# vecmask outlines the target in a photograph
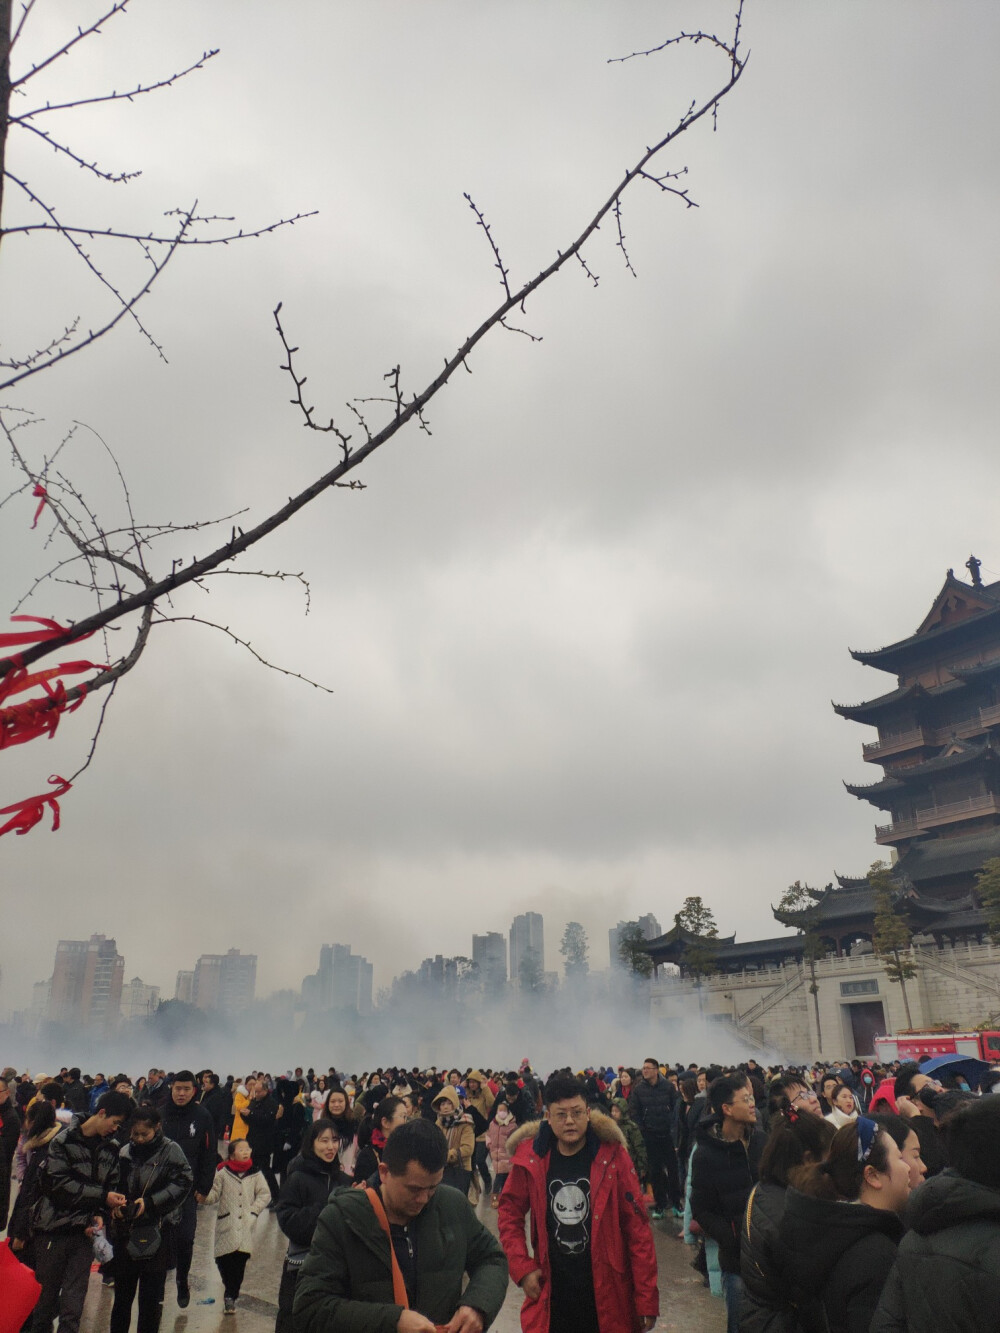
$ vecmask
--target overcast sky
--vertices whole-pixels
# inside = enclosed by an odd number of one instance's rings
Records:
[[[912,633],[944,579],[973,552],[1000,578],[997,336],[1000,11],[994,3],[751,3],[745,15],[746,74],[719,114],[670,153],[699,208],[638,188],[623,210],[634,279],[605,228],[585,251],[599,288],[574,266],[532,298],[522,322],[543,342],[495,332],[429,410],[431,438],[412,428],[364,466],[365,492],[326,495],[239,567],[306,571],[312,609],[295,585],[230,578],[178,597],[174,609],[229,624],[265,656],[332,687],[330,695],[264,669],[222,637],[195,625],[163,626],[114,698],[94,763],[63,803],[63,828],[4,838],[0,1016],[29,1002],[31,983],[49,975],[57,938],[115,935],[127,969],[172,996],[176,971],[229,946],[259,953],[258,994],[302,981],[323,942],[346,942],[374,961],[377,987],[430,953],[469,953],[473,931],[506,930],[515,911],[543,911],[550,969],[567,919],[586,924],[595,966],[606,966],[608,925],[651,910],[667,928],[686,894],[701,893],[724,932],[744,939],[779,934],[769,909],[790,881],[862,872],[875,856],[874,813],[840,785],[878,776],[860,761],[865,730],[829,709],[892,689],[893,681],[848,656]],[[159,96],[51,119],[76,152],[108,169],[144,170],[130,185],[103,185],[12,133],[7,161],[71,221],[152,227],[164,209],[192,203],[251,227],[315,208],[319,215],[260,241],[178,255],[141,311],[168,364],[130,327],[6,397],[45,418],[24,441],[37,461],[79,419],[114,449],[140,521],[194,521],[248,507],[244,528],[331,465],[330,437],[306,432],[292,407],[270,312],[279,300],[318,414],[346,421],[345,398],[381,393],[383,372],[400,362],[406,392],[421,388],[497,301],[501,287],[462,191],[485,210],[515,281],[533,275],[568,244],[637,154],[726,76],[724,62],[706,46],[620,65],[606,61],[694,27],[726,29],[733,3],[381,3],[140,0],[36,81],[31,104],[148,82],[219,46],[208,68]],[[109,307],[65,245],[9,238],[0,259],[3,355],[42,345],[77,314],[88,327]],[[0,779],[0,805],[43,788],[49,773],[70,773],[86,753],[98,703],[92,699],[48,741],[8,751]],[[0,586],[7,611],[60,554],[26,496],[0,509]],[[110,526],[125,518],[111,467],[84,430],[61,461]],[[18,55],[37,60],[99,5],[40,0]],[[82,616],[84,601],[47,583],[29,601],[36,615]],[[208,531],[159,544],[159,570],[215,544]],[[24,216],[12,192],[5,222]]]

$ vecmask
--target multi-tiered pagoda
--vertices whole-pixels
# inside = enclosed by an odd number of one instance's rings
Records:
[[[938,944],[969,939],[981,942],[989,930],[975,898],[976,876],[987,859],[1000,856],[1000,581],[983,585],[978,559],[969,557],[970,583],[957,579],[951,569],[930,610],[913,635],[872,652],[851,651],[855,660],[895,676],[895,689],[858,705],[833,705],[840,716],[877,728],[879,738],[863,745],[863,760],[882,769],[881,778],[869,784],[845,784],[849,792],[886,813],[875,827],[875,842],[888,853],[899,902],[915,935],[931,936]],[[872,941],[876,902],[866,877],[837,876],[837,883],[811,892],[817,907],[812,920],[833,954],[848,955],[857,941]],[[786,936],[737,944],[734,937],[710,942],[719,972],[774,966],[802,957],[802,938]],[[675,963],[685,970],[685,953],[696,941],[677,926],[646,947],[657,963]],[[773,909],[774,917],[784,925],[801,925],[799,914]]]
[[[889,820],[875,824],[875,841],[891,851],[894,878],[909,894],[908,910],[914,923],[933,934],[953,938],[983,934],[985,926],[973,898],[976,875],[988,858],[1000,856],[1000,582],[983,585],[979,561],[970,557],[971,584],[958,580],[951,570],[927,615],[912,636],[873,652],[851,652],[856,660],[896,676],[896,689],[856,706],[833,705],[839,715],[878,728],[878,739],[862,746],[865,761],[882,768],[882,777],[871,785],[845,784],[850,793],[884,811]]]

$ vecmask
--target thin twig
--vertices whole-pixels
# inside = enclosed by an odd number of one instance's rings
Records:
[[[229,627],[192,615],[175,615],[167,616],[158,610],[155,624],[190,622],[214,629],[229,637],[233,642],[247,650],[256,660],[269,669],[298,680],[328,694],[334,694],[333,689],[292,670],[281,667],[267,660],[254,649],[251,643],[234,633]]]

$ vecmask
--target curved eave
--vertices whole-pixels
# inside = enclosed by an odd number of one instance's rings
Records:
[[[949,666],[948,670],[955,677],[964,681],[973,682],[989,678],[1000,673],[1000,658],[970,666]]]
[[[854,705],[842,705],[831,702],[832,710],[845,719],[876,725],[879,718],[887,712],[919,695],[927,694],[924,689],[918,682],[908,687],[904,687],[880,697]]]
[[[990,607],[971,615],[945,625],[941,625],[876,650],[848,650],[854,660],[887,672],[898,673],[899,663],[913,657],[922,655],[925,650],[934,650],[937,644],[954,635],[969,635],[974,638],[977,632],[1000,614],[1000,607]]]
[[[867,786],[851,784],[844,782],[844,786],[847,792],[859,799],[867,801],[878,808],[887,811],[891,810],[892,796],[905,789],[905,785],[897,780],[891,779],[885,782]]]

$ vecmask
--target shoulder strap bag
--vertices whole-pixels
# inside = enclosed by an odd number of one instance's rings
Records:
[[[365,1192],[381,1228],[385,1235],[389,1244],[394,1298],[395,1303],[405,1309],[410,1309],[405,1283],[393,1244],[389,1223],[382,1201],[377,1192],[370,1187],[366,1187]]]

